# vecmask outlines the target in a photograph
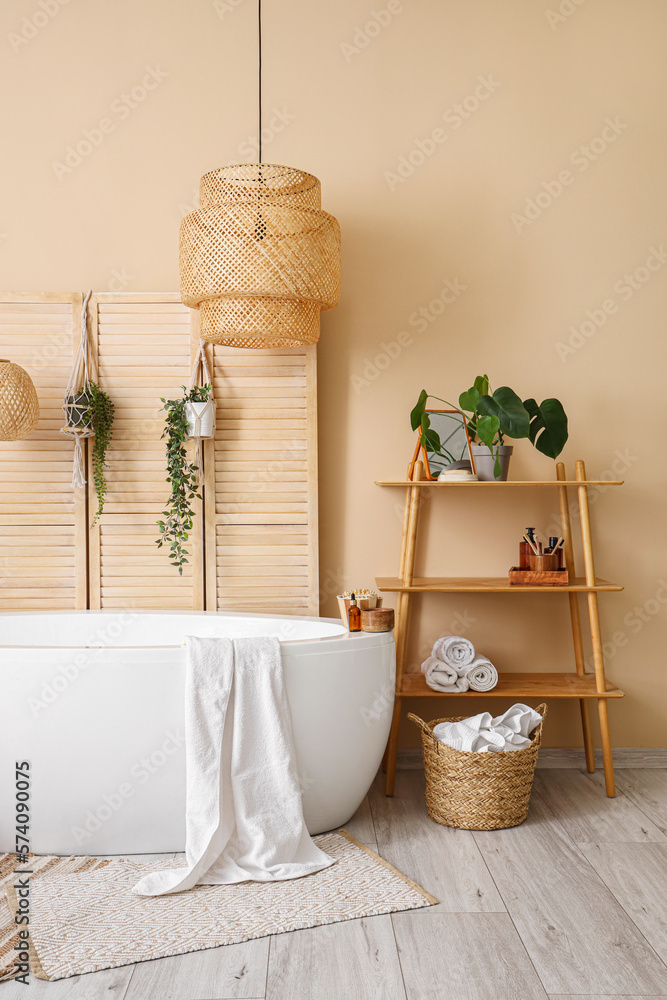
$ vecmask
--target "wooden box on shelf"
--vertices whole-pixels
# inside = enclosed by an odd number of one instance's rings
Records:
[[[517,567],[512,567],[509,572],[509,584],[535,585],[552,586],[567,586],[569,583],[569,576],[567,568],[545,571],[539,571],[528,569],[521,569]]]

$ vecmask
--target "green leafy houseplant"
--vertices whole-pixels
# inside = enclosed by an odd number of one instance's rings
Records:
[[[495,390],[491,389],[487,375],[479,375],[471,387],[460,395],[458,407],[422,389],[417,403],[411,412],[411,425],[413,430],[420,429],[420,440],[423,446],[445,457],[438,435],[431,427],[426,407],[428,399],[436,399],[450,407],[459,410],[466,421],[472,440],[477,440],[488,447],[495,455],[494,472],[497,479],[501,473],[499,450],[506,437],[514,439],[529,438],[536,449],[555,460],[561,452],[568,438],[568,421],[562,405],[557,399],[547,398],[539,405],[533,397],[523,401],[510,387],[502,386]]]
[[[167,480],[171,485],[171,495],[163,512],[165,519],[156,521],[161,535],[156,541],[158,548],[168,543],[170,550],[169,559],[182,576],[183,566],[188,562],[185,544],[193,525],[194,513],[191,506],[192,499],[199,499],[197,475],[198,467],[188,461],[185,444],[188,439],[188,422],[185,405],[190,402],[207,402],[211,393],[211,384],[187,389],[183,386],[184,395],[180,399],[162,400],[167,416],[162,437],[166,438]]]
[[[80,391],[66,398],[66,406],[69,426],[93,430],[94,442],[92,453],[93,477],[98,502],[98,506],[91,526],[96,524],[103,511],[107,487],[104,469],[108,467],[106,460],[106,454],[112,438],[115,407],[107,393],[102,390],[96,382],[89,381]]]
[[[92,456],[93,476],[98,502],[98,506],[92,524],[95,525],[102,513],[105,499],[107,486],[104,469],[108,467],[106,461],[106,454],[112,438],[115,407],[111,399],[94,381],[90,385],[92,398],[90,408],[92,428],[95,434]]]

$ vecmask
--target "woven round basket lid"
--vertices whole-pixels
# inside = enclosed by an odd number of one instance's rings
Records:
[[[22,367],[8,360],[0,359],[0,441],[13,441],[28,437],[36,427],[39,419],[39,405],[36,389],[29,375]]]
[[[315,343],[318,339],[320,312],[336,306],[340,291],[340,228],[336,219],[320,208],[320,182],[313,176],[299,169],[272,164],[237,164],[211,171],[200,179],[200,208],[183,218],[180,229],[181,301],[200,312],[202,339],[213,343],[236,347],[279,348]]]

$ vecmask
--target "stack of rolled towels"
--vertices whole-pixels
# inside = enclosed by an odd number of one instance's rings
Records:
[[[422,664],[421,668],[427,683],[433,690],[463,692],[470,690],[477,692],[485,692],[494,688],[498,682],[498,674],[494,665],[484,656],[476,653],[473,643],[464,637],[447,635],[438,639],[433,646],[432,653]]]

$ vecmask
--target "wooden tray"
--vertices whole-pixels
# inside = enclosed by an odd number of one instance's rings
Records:
[[[519,585],[567,586],[569,582],[568,573],[566,568],[550,571],[542,571],[524,570],[517,567],[512,567],[509,572],[509,583]]]

